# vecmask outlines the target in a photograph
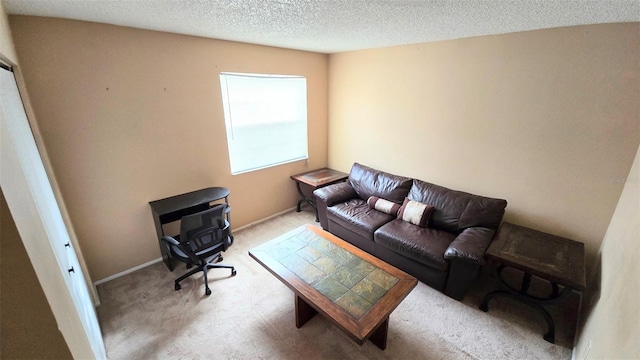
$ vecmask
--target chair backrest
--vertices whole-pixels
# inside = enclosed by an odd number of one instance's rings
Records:
[[[184,216],[181,220],[179,241],[182,249],[194,262],[222,251],[226,251],[229,245],[229,224],[225,219],[226,204],[220,204],[204,211]]]

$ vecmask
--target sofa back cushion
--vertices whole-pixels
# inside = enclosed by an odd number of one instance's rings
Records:
[[[458,233],[467,228],[477,226],[497,229],[501,221],[507,204],[506,200],[490,198],[475,195],[460,191],[453,190],[419,180],[414,180],[408,198],[417,201],[434,206],[435,208],[430,221],[429,226],[446,230],[452,232]]]
[[[401,204],[412,186],[413,180],[409,178],[398,176],[384,172],[362,165],[358,163],[354,163],[351,169],[348,181],[354,189],[360,198],[366,201],[370,196],[374,196]]]

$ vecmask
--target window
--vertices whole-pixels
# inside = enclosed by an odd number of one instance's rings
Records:
[[[226,73],[220,73],[220,81],[229,153],[232,175],[308,158],[307,127],[306,77],[300,76]]]

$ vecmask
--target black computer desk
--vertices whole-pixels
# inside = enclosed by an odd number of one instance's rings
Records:
[[[212,187],[149,202],[153,217],[160,249],[162,254],[162,258],[166,266],[172,271],[173,269],[171,262],[170,256],[162,242],[162,237],[164,236],[163,225],[175,221],[179,220],[184,216],[206,210],[212,206],[212,203],[224,199],[224,202],[228,205],[228,197],[230,193],[229,189],[222,187]],[[227,206],[226,212],[227,220],[230,224],[230,207]]]

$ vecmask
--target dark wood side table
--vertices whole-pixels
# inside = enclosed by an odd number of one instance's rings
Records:
[[[494,265],[499,279],[504,284],[504,289],[492,292],[486,295],[479,308],[483,311],[488,311],[488,302],[496,296],[505,296],[522,302],[532,307],[540,312],[548,325],[548,331],[543,337],[547,342],[555,343],[555,325],[553,319],[544,306],[562,299],[571,291],[581,291],[585,289],[585,267],[584,244],[579,242],[545,233],[505,222],[501,226],[496,237],[487,250],[486,257]],[[532,275],[547,281],[551,284],[551,294],[546,297],[538,297],[528,293]],[[522,284],[518,290],[506,282],[501,274],[505,267],[510,267],[523,272]]]
[[[315,209],[316,213],[316,222],[319,221],[317,212],[317,208],[313,194],[313,190],[339,182],[344,181],[348,178],[348,174],[328,168],[323,168],[321,169],[290,176],[296,183],[296,187],[301,199],[298,201],[296,211],[300,212],[302,203],[307,203]]]

